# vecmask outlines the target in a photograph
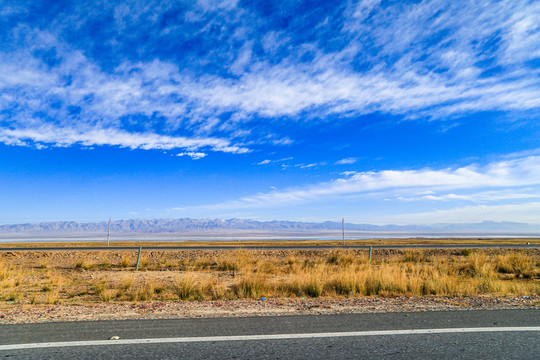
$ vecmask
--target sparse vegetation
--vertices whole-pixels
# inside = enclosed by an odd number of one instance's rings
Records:
[[[124,256],[123,258],[122,256],[121,266],[122,268],[126,268],[130,266],[130,258],[128,256]]]
[[[254,274],[250,272],[246,272],[239,277],[241,278],[231,285],[231,289],[234,297],[241,298],[250,298],[255,299],[263,296],[264,295],[268,295],[269,290],[270,290],[268,282],[259,274]]]
[[[138,273],[129,264],[130,255],[125,253],[94,253],[90,257],[77,252],[69,252],[56,259],[48,258],[47,267],[39,266],[43,258],[27,253],[12,255],[0,254],[0,301],[18,304],[51,304],[77,302],[81,303],[128,301],[139,302],[156,301],[214,300],[244,298],[257,299],[263,297],[347,297],[370,296],[390,297],[399,296],[473,296],[536,295],[540,293],[540,251],[535,249],[519,250],[472,250],[466,253],[462,250],[374,250],[371,265],[365,250],[336,250],[311,251],[295,250],[189,251],[149,251],[145,253]]]
[[[180,300],[187,300],[194,299],[198,298],[202,293],[194,280],[192,273],[189,273],[184,275],[183,279],[178,279],[175,284],[175,292]]]
[[[59,297],[59,293],[56,291],[49,291],[46,298],[46,303],[49,304],[58,304],[60,301]]]
[[[80,259],[76,262],[75,267],[77,269],[88,270],[92,269],[96,267],[96,264],[92,263],[89,262],[84,259]]]
[[[466,248],[461,250],[461,254],[464,256],[470,256],[472,252],[472,250],[470,249]]]

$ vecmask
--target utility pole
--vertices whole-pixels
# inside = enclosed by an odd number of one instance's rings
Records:
[[[109,247],[110,231],[111,218],[109,218],[108,227],[107,242],[107,246]]]
[[[345,246],[344,231],[344,218],[342,218],[342,236],[343,246]]]

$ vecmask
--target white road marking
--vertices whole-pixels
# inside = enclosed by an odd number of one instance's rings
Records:
[[[434,334],[490,332],[521,332],[540,331],[540,326],[533,326],[531,327],[494,327],[460,328],[424,329],[392,330],[372,331],[342,332],[314,333],[286,334],[243,335],[233,336],[186,337],[166,338],[127,339],[56,342],[32,343],[22,344],[0,345],[0,351],[13,350],[21,350],[41,348],[72,347],[94,346],[117,345],[131,345],[150,344],[173,343],[212,342],[235,341],[281,340],[321,338],[348,337],[378,336],[401,335],[411,335]]]

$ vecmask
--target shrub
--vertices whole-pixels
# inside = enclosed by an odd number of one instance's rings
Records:
[[[465,249],[461,249],[461,252],[460,250],[461,255],[466,256],[470,256],[472,254],[472,250],[467,248],[463,248]]]

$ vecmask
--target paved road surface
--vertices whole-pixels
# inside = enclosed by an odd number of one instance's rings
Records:
[[[323,315],[271,317],[122,321],[115,321],[4,325],[0,326],[0,358],[35,359],[211,359],[344,359],[377,358],[408,359],[415,358],[436,359],[538,359],[540,352],[540,310],[493,310],[489,311],[467,311]],[[16,344],[24,344],[21,349],[6,349]],[[106,340],[115,335],[120,336],[119,340]]]
[[[244,246],[240,247],[228,246],[209,246],[203,247],[175,245],[173,246],[146,246],[142,249],[149,250],[236,250],[240,249],[265,250],[310,250],[333,249],[339,248],[342,249],[359,249],[368,250],[370,246],[338,246],[334,245],[314,246],[301,245],[287,246]],[[536,249],[540,248],[539,244],[479,244],[434,245],[391,245],[371,246],[374,249],[451,249],[474,248],[512,248],[517,249],[534,248]],[[0,247],[0,251],[62,251],[83,250],[87,251],[102,250],[137,250],[139,247],[127,246],[113,246],[109,247],[103,246],[82,246],[79,247]]]

